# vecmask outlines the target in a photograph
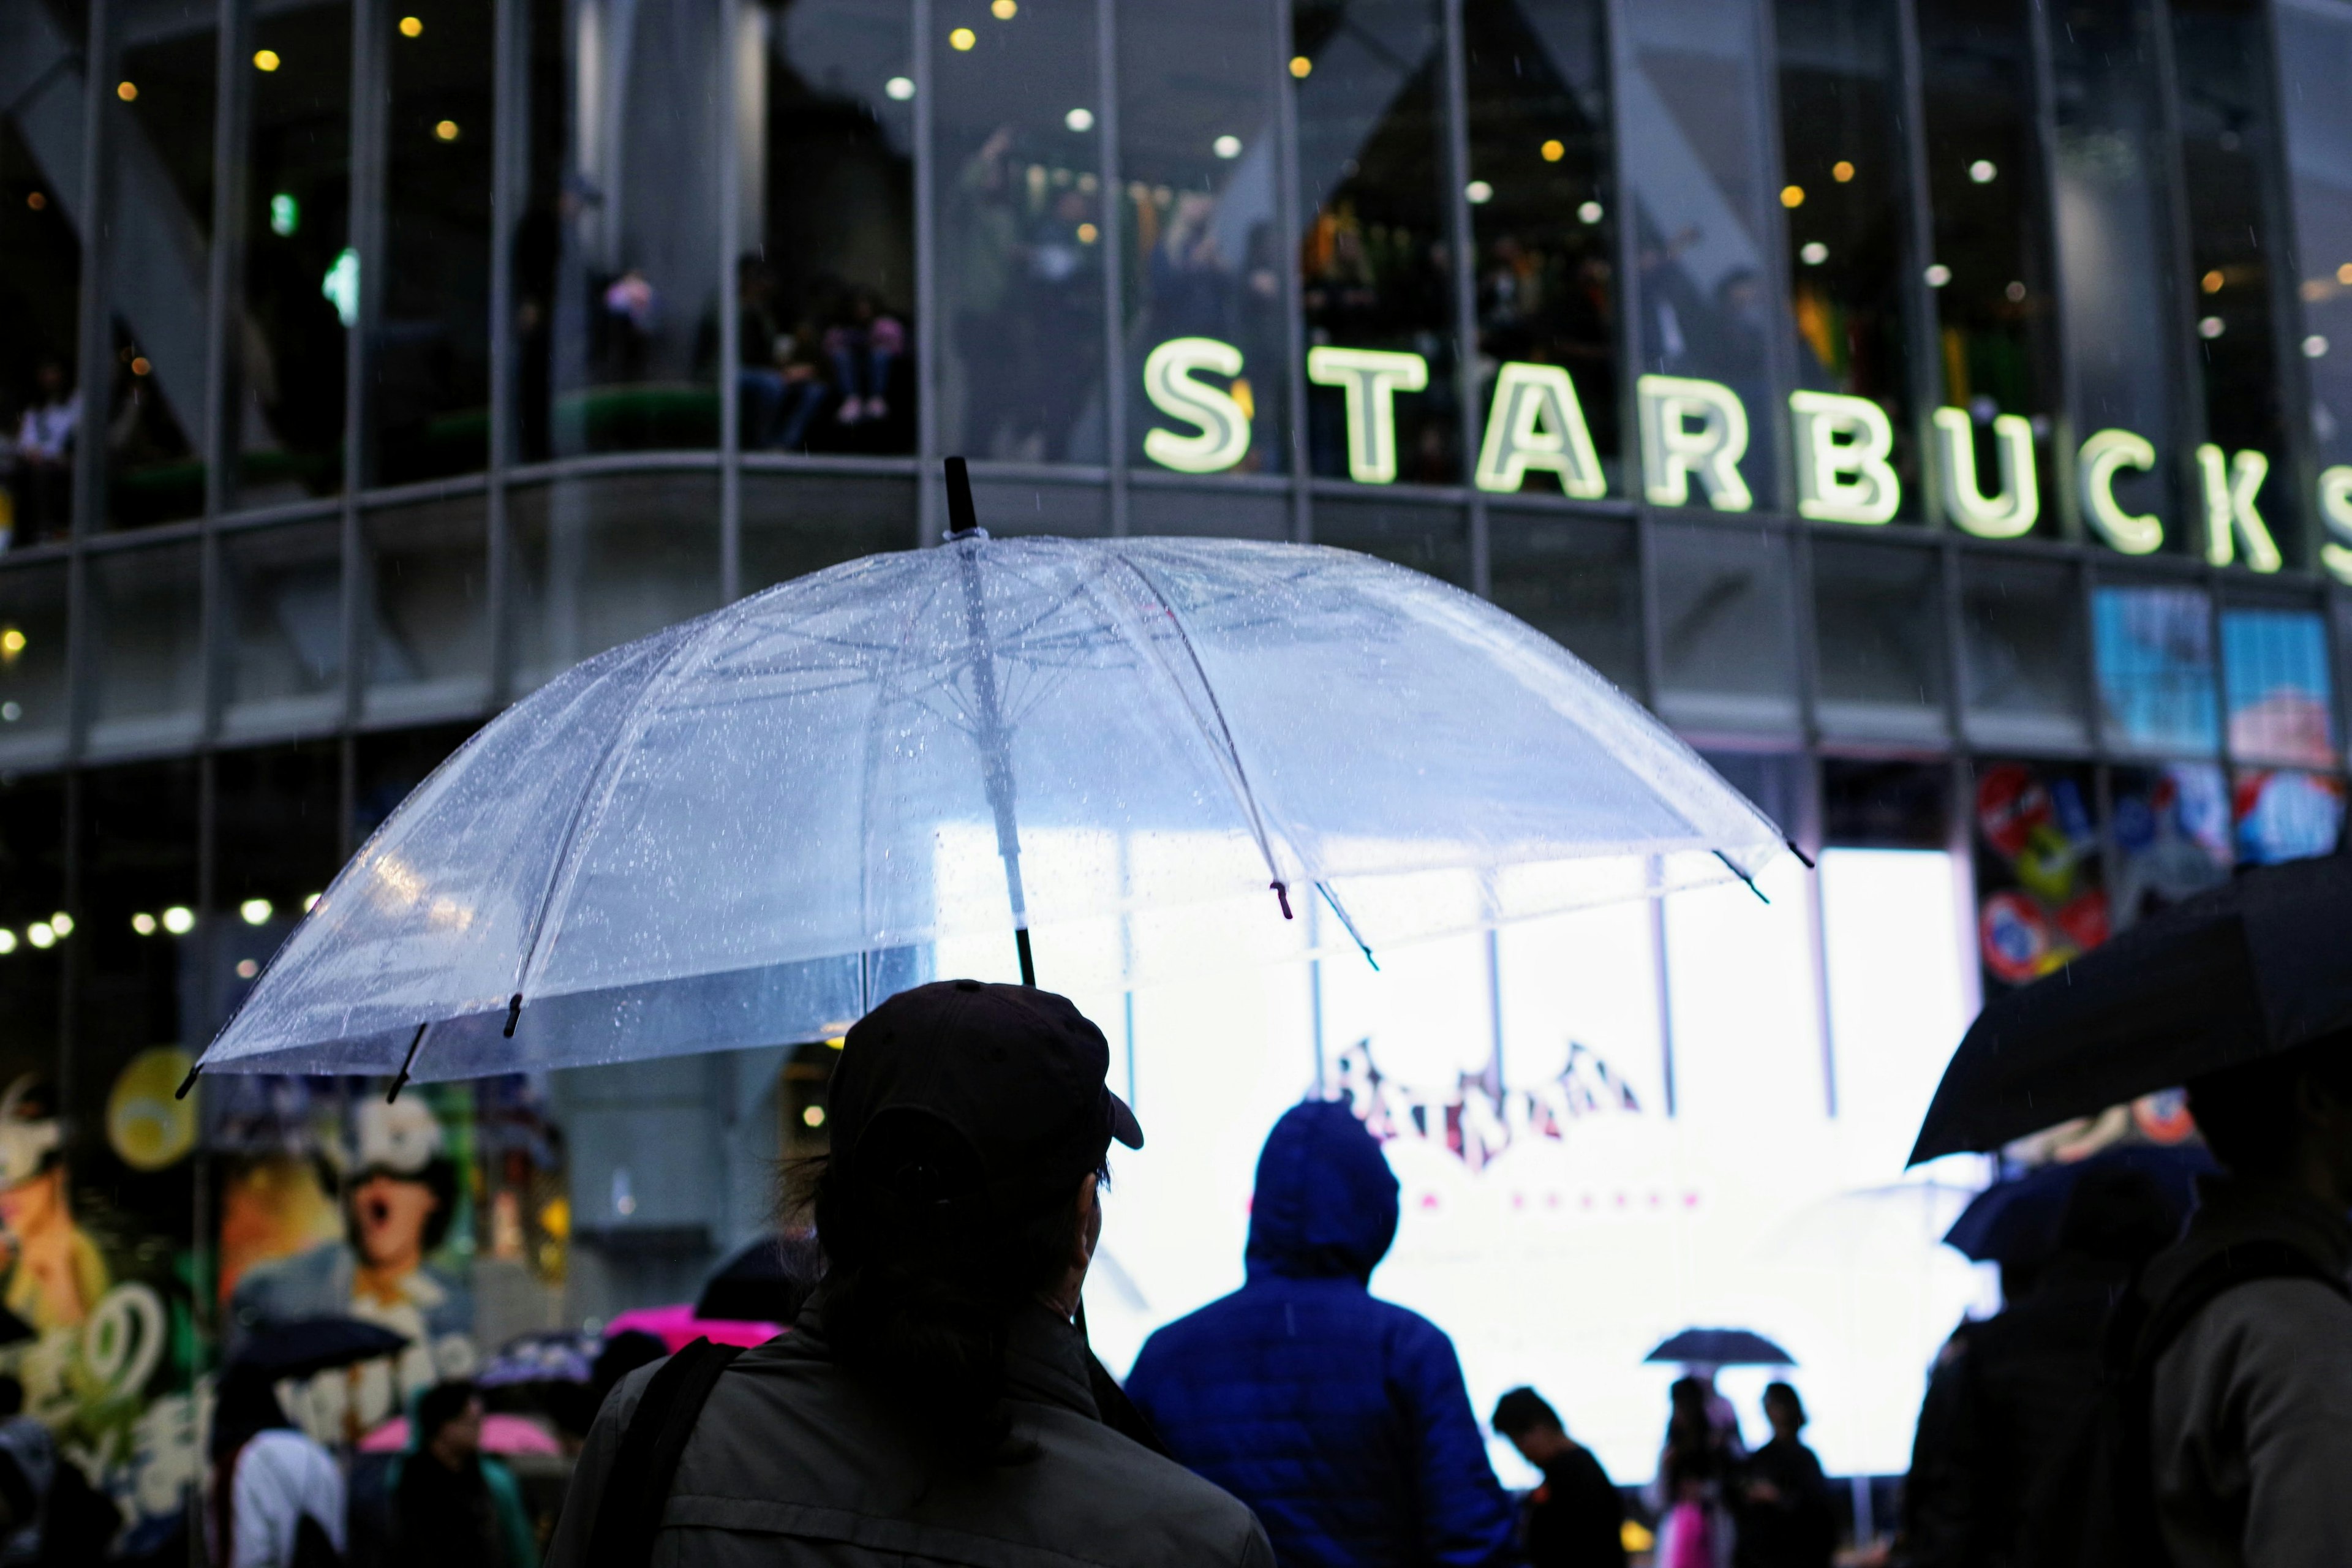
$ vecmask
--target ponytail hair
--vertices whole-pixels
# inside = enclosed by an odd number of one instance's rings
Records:
[[[875,1116],[850,1150],[813,1162],[815,1222],[827,1263],[824,1284],[825,1335],[840,1364],[910,1417],[953,1461],[980,1467],[1011,1461],[1010,1418],[1003,1405],[1006,1350],[1014,1312],[1058,1282],[1066,1270],[1077,1223],[1080,1184],[1087,1169],[1102,1176],[1109,1137],[1108,1117],[1088,1162],[1060,1177],[992,1184],[970,1142],[945,1121],[922,1110],[898,1108]]]

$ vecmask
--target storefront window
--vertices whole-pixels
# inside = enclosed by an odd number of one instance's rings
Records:
[[[2182,367],[2174,350],[2180,309],[2170,284],[2174,247],[2153,19],[2145,0],[2085,0],[2070,7],[2065,26],[2051,28],[2058,132],[2054,179],[2066,350],[2074,382],[2074,420],[2078,439],[2119,430],[2145,441],[2155,456],[2145,471],[2126,464],[2110,469],[2114,511],[2157,519],[2166,551],[2194,552],[2203,549],[2201,520],[2183,509],[2180,479],[2189,455],[2180,447],[2172,412]],[[2085,520],[2095,532],[2125,539],[2135,553],[2141,543],[2085,506]]]
[[[1701,524],[1660,524],[1654,536],[1660,678],[1659,709],[1678,728],[1701,731],[1791,732],[1799,724],[1795,609],[1788,539],[1773,531]]]
[[[232,737],[259,737],[331,726],[341,714],[345,659],[341,527],[334,519],[231,532],[221,541],[223,585],[227,595],[230,647],[221,665],[226,683],[224,729]]]
[[[718,443],[719,281],[725,258],[719,216],[724,7],[716,0],[640,6],[610,0],[530,0],[530,200],[513,242],[518,446],[524,461],[614,451],[712,447]]]
[[[1661,0],[1627,8],[1631,69],[1619,88],[1625,165],[1633,197],[1639,315],[1636,341],[1641,374],[1706,381],[1730,389],[1746,410],[1748,435],[1736,468],[1743,486],[1712,485],[1704,499],[1721,510],[1775,505],[1778,489],[1775,337],[1786,331],[1775,279],[1779,198],[1771,184],[1759,50],[1762,33],[1757,0]],[[1701,496],[1687,490],[1672,499],[1699,505]]]
[[[1315,539],[1321,543],[1378,556],[1465,588],[1469,585],[1470,561],[1467,520],[1459,507],[1428,505],[1401,499],[1318,500],[1314,511]]]
[[[1905,516],[1924,516],[1927,496],[1912,422],[1904,321],[1910,258],[1908,153],[1902,132],[1895,10],[1870,0],[1775,0],[1787,269],[1798,344],[1798,385],[1870,399],[1887,414]]]
[[[1641,595],[1633,529],[1621,521],[1532,515],[1497,507],[1489,521],[1491,592],[1495,604],[1554,638],[1623,690],[1639,694],[1644,688],[1640,616]]]
[[[67,614],[68,566],[61,559],[12,566],[0,574],[0,765],[46,761],[63,750],[67,725]]]
[[[1369,483],[1457,482],[1464,469],[1454,376],[1454,277],[1448,216],[1454,200],[1443,136],[1444,51],[1438,7],[1428,0],[1294,0],[1292,75],[1297,129],[1301,212],[1307,215],[1299,258],[1308,382],[1307,447],[1313,474]]]
[[[479,710],[490,693],[487,523],[483,497],[471,495],[370,512],[362,522],[373,620],[361,631],[364,712],[372,721],[393,719],[409,721]]]
[[[1964,724],[1971,744],[1999,750],[2082,747],[2089,741],[2085,660],[2088,650],[2079,583],[2074,568],[2062,563],[1970,558],[1959,557]]]
[[[2220,745],[2211,601],[2201,590],[2167,587],[2099,587],[2094,595],[2094,623],[2103,721],[2109,743],[2128,750],[2211,753]]]
[[[1505,468],[1480,475],[1481,488],[1591,494],[1623,492],[1616,335],[1616,193],[1612,184],[1606,33],[1598,0],[1471,0],[1463,9],[1481,369],[1513,363],[1564,369],[1601,470],[1589,479],[1570,467],[1528,465],[1517,475]],[[1489,371],[1478,393],[1489,424],[1522,416],[1498,401],[1497,376]],[[1530,432],[1549,445],[1565,411],[1548,410]]]
[[[1015,7],[981,0],[940,0],[929,10],[933,35],[919,44],[930,51],[936,140],[940,306],[943,313],[940,426],[944,449],[971,457],[1025,462],[1101,463],[1107,456],[1103,299],[1106,210],[1096,121],[1103,110],[1093,0],[1025,0]]]
[[[517,595],[513,607],[514,687],[528,691],[593,654],[716,608],[719,601],[719,483],[712,472],[604,475],[518,489],[510,501]]]
[[[741,443],[744,450],[905,454],[916,445],[913,118],[913,40],[906,7],[849,0],[799,0],[791,5],[746,7],[742,26],[758,36],[760,70],[739,72],[739,89],[758,92],[762,101],[739,106],[739,123],[765,127],[745,144],[741,174],[743,232],[751,240],[738,258]]]
[[[746,594],[872,553],[905,549],[916,542],[918,503],[915,482],[902,478],[803,474],[789,476],[753,473],[744,477],[742,499],[742,584]]]
[[[1939,558],[1927,550],[1817,539],[1813,547],[1813,613],[1818,641],[1819,720],[1823,732],[1854,739],[1941,743],[1948,736]]]
[[[340,745],[331,741],[285,746],[222,751],[214,757],[215,908],[205,912],[205,923],[211,931],[211,1029],[226,1022],[288,935],[340,870],[344,858],[339,826],[341,796]]]
[[[0,956],[0,1072],[12,1081],[26,1072],[53,1072],[59,1047],[59,1011],[65,980],[66,949],[53,941],[44,946],[30,940],[34,924],[53,926],[55,913],[66,910],[66,784],[59,776],[0,784],[0,928],[9,931],[9,952]]]
[[[2300,274],[2295,288],[2300,308],[2299,331],[2312,399],[2309,430],[2323,473],[2334,472],[2334,488],[2323,488],[2321,511],[2332,572],[2352,577],[2352,165],[2344,155],[2352,143],[2352,97],[2341,86],[2352,78],[2352,13],[2317,0],[2291,0],[2275,7],[2277,64]]]
[[[1945,441],[1967,435],[1978,494],[1993,501],[1975,531],[2054,535],[2067,511],[2057,494],[2052,440],[2060,397],[2050,326],[2053,266],[2036,120],[2032,8],[2021,0],[1917,0],[1923,123],[1933,249],[1921,268],[1934,310],[1942,405],[1966,413],[1966,428],[1938,435]],[[1972,524],[1939,497],[1945,519],[1967,529]],[[2023,508],[2021,478],[2034,479],[2032,509]],[[2021,437],[2034,463],[2015,462]],[[2012,477],[2003,481],[2005,454]]]
[[[2231,804],[2226,777],[2219,764],[2178,762],[2155,768],[2117,767],[2111,771],[2112,827],[2116,871],[2113,905],[2115,928],[2119,931],[2228,879],[2233,859]]]
[[[1128,453],[1130,462],[1181,472],[1280,472],[1287,468],[1289,354],[1282,237],[1276,207],[1281,152],[1276,140],[1275,11],[1265,0],[1202,0],[1182,5],[1126,0],[1117,8],[1126,362],[1129,368]]]
[[[2341,839],[2345,808],[2345,786],[2341,778],[2286,770],[2240,771],[2234,777],[2232,795],[2235,843],[2239,858],[2248,864],[2263,865],[2332,854]]]
[[[350,123],[352,86],[352,11],[347,0],[327,0],[257,16],[251,30],[249,123],[245,154],[244,331],[239,408],[237,505],[257,506],[336,491],[343,483],[347,331],[360,321],[359,257],[351,240]]]
[[[2334,764],[2333,700],[2324,622],[2316,610],[2231,606],[2222,611],[2221,635],[2230,752],[2240,761],[2323,767]]]
[[[108,287],[114,318],[112,380],[107,427],[106,521],[114,526],[132,526],[196,516],[205,504],[204,429],[209,251],[213,203],[217,6],[207,0],[169,0],[118,17],[115,103],[109,105],[109,226],[113,260]]]
[[[78,126],[79,73],[59,70],[42,79],[37,100],[0,117],[0,434],[9,447],[5,490],[7,548],[20,548],[63,539],[72,524],[72,449],[79,422],[79,378],[77,372],[80,253],[79,134],[65,136],[62,129]],[[41,7],[23,11],[40,47],[61,59],[72,44]],[[19,130],[20,123],[34,127],[33,137]]]
[[[386,63],[389,89],[382,129],[385,167],[383,288],[362,302],[368,317],[367,406],[373,443],[369,484],[394,484],[482,468],[488,454],[494,6],[455,0],[409,0],[370,13],[383,35],[376,48]]]
[[[199,547],[188,542],[109,552],[89,561],[89,608],[93,616],[95,694],[90,699],[89,746],[100,754],[148,753],[191,745],[201,731],[205,669]]]
[[[2104,943],[2113,926],[2101,858],[2095,774],[2090,767],[2028,762],[1985,762],[1976,771],[1974,867],[1978,899],[1978,944],[1987,999],[2029,983]]]

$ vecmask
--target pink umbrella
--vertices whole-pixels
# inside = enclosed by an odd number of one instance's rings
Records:
[[[562,1449],[555,1438],[544,1428],[526,1416],[495,1412],[485,1416],[481,1442],[483,1452],[509,1455],[562,1455]],[[365,1435],[358,1447],[362,1452],[399,1452],[408,1447],[409,1422],[405,1415],[392,1418]]]
[[[715,1344],[749,1347],[763,1343],[785,1331],[776,1323],[698,1318],[691,1304],[682,1304],[635,1310],[616,1315],[606,1326],[607,1336],[635,1330],[660,1338],[667,1351],[675,1352],[698,1337],[707,1338]]]

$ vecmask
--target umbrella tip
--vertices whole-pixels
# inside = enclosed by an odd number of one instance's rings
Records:
[[[1784,837],[1783,842],[1790,851],[1806,869],[1812,870],[1817,868],[1816,861],[1804,851],[1792,837]]]
[[[201,1070],[201,1064],[192,1064],[188,1072],[175,1091],[173,1097],[175,1100],[184,1100],[194,1086]]]
[[[522,994],[519,991],[510,996],[507,1018],[503,1029],[503,1037],[510,1039],[515,1035],[523,1001]]]
[[[975,535],[985,538],[978,524],[966,459],[959,455],[946,458],[944,465],[948,496],[950,539]]]

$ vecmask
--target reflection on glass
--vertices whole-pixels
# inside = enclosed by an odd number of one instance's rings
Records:
[[[201,730],[204,667],[198,546],[193,542],[107,552],[90,560],[90,606],[95,623],[95,684],[89,744],[94,752],[152,751],[192,745]]]
[[[369,719],[397,717],[406,721],[478,710],[490,690],[487,526],[483,499],[476,495],[369,513],[364,521],[373,618],[361,632],[366,686],[362,702]]]
[[[2147,472],[2118,469],[2113,493],[2125,510],[2162,519],[2166,550],[2196,551],[2203,542],[2179,504],[2178,444],[2171,412],[2177,366],[2170,347],[2179,308],[2167,282],[2172,238],[2163,190],[2167,183],[2153,26],[2146,0],[2084,0],[2070,8],[2067,26],[2052,29],[2058,138],[2054,180],[2066,351],[2075,376],[2074,425],[2081,437],[2115,427],[2132,432],[2154,445],[2158,460]]]
[[[1770,279],[1778,198],[1769,185],[1759,54],[1759,0],[1658,0],[1627,8],[1631,68],[1619,87],[1626,172],[1632,189],[1641,313],[1636,336],[1639,372],[1708,380],[1731,387],[1748,410],[1751,436],[1738,467],[1748,490],[1767,506],[1776,493],[1771,337],[1783,330]]]
[[[2000,748],[2067,747],[2083,745],[2088,738],[2084,662],[2087,644],[2082,628],[2082,603],[2073,568],[2058,563],[1960,557],[1964,715],[1968,736],[1974,744]]]
[[[1318,476],[1433,483],[1456,482],[1463,468],[1453,369],[1454,307],[1447,215],[1452,202],[1443,142],[1444,52],[1438,7],[1429,0],[1293,0],[1294,81],[1302,213],[1308,214],[1299,256],[1309,374],[1307,443],[1311,471]],[[1316,349],[1365,351],[1389,357],[1335,363],[1318,380]]]
[[[349,247],[351,10],[345,0],[334,0],[257,16],[253,26],[244,235],[245,311],[236,500],[248,506],[334,491],[341,486],[346,382],[346,330],[358,322],[357,254]]]
[[[0,761],[20,762],[51,753],[62,747],[67,729],[67,566],[59,561],[14,568],[0,574]]]
[[[1467,520],[1458,509],[1381,499],[1318,500],[1314,513],[1317,542],[1378,556],[1466,588],[1470,566]]]
[[[1867,397],[1890,416],[1905,515],[1922,516],[1927,496],[1910,414],[1904,326],[1909,208],[1906,152],[1902,136],[1895,11],[1873,0],[1775,0],[1788,268],[1798,343],[1798,383],[1806,388]]]
[[[80,841],[78,860],[79,924],[72,940],[84,1004],[76,1013],[74,1096],[78,1112],[102,1127],[107,1093],[131,1054],[163,1041],[189,1038],[192,1009],[201,995],[205,929],[200,923],[186,936],[134,925],[132,917],[177,907],[194,910],[199,903],[199,763],[191,758],[89,770],[80,782]],[[191,1235],[185,1206],[192,1184],[172,1173],[163,1179],[170,1195],[161,1204],[146,1194],[138,1212],[167,1236],[173,1201],[182,1205],[178,1236]]]
[[[339,825],[341,796],[340,744],[331,741],[221,751],[212,758],[215,878],[213,906],[204,918],[213,923],[215,1026],[240,1004],[262,964],[306,911],[307,900],[324,890],[343,862]]]
[[[905,7],[855,0],[799,0],[790,5],[746,7],[743,26],[759,36],[763,70],[739,76],[740,89],[764,94],[764,103],[739,106],[739,123],[765,128],[743,144],[743,232],[755,239],[739,258],[739,394],[743,449],[903,454],[915,446],[912,37]]]
[[[2342,85],[2352,79],[2352,13],[2283,5],[2273,11],[2289,183],[2301,276],[2295,282],[2301,310],[2299,328],[2312,399],[2310,434],[2322,470],[2352,465],[2352,164],[2343,154],[2352,144],[2352,97]],[[2327,541],[2340,547],[2352,547],[2352,474],[2346,474],[2341,501],[2322,510]]]
[[[742,587],[748,593],[871,553],[906,548],[916,540],[918,500],[914,481],[904,479],[805,474],[787,478],[752,473],[744,477],[742,499]]]
[[[2241,771],[2236,775],[2232,793],[2235,843],[2239,858],[2249,864],[2264,865],[2334,853],[2341,837],[2345,809],[2344,781],[2326,775],[2283,770]]]
[[[229,600],[229,648],[222,665],[226,680],[224,731],[234,736],[274,734],[331,724],[341,714],[344,657],[340,524],[327,521],[226,534],[222,542],[223,580]]]
[[[47,79],[32,101],[0,118],[0,454],[6,457],[4,549],[61,540],[71,527],[72,452],[79,424],[77,329],[79,295],[79,226],[61,193],[79,187],[77,142],[54,134],[31,142],[19,131],[19,120],[43,127],[78,124],[78,72],[59,70]],[[23,13],[60,62],[72,45],[42,8],[34,7]]]
[[[2153,768],[2115,768],[2110,776],[2116,874],[2113,917],[2118,931],[2228,879],[2231,863],[2231,805],[2225,777],[2220,765],[2207,763],[2177,763]]]
[[[1610,175],[1612,159],[1603,7],[1597,0],[1468,0],[1464,10],[1471,172],[1484,193],[1473,207],[1481,363],[1533,363],[1566,369],[1612,490],[1622,490],[1614,265],[1617,201]],[[1556,491],[1561,488],[1558,472],[1534,468],[1518,488]],[[1491,419],[1508,412],[1492,407],[1493,378],[1479,390]]]
[[[2325,626],[2318,611],[2228,606],[2221,615],[2222,663],[2231,754],[2241,761],[2325,767],[2334,764],[2333,701]]]
[[[2094,595],[2095,646],[2105,727],[2112,742],[2133,749],[2211,752],[2220,742],[2210,601],[2202,591],[2188,588],[2100,587]]]
[[[1822,540],[1813,546],[1813,595],[1820,676],[1819,721],[1825,732],[1859,739],[1939,741],[1945,737],[1943,624],[1936,555],[1927,551]]]
[[[390,80],[385,119],[385,266],[381,296],[371,300],[367,404],[373,442],[370,483],[394,484],[482,468],[488,460],[492,79],[495,7],[460,0],[408,0],[396,18],[388,8],[371,12]]]
[[[113,264],[110,284],[114,321],[113,387],[107,425],[106,521],[113,526],[133,526],[194,516],[203,510],[205,468],[197,439],[203,431],[210,225],[212,220],[216,5],[205,0],[163,0],[119,16],[117,70],[134,93],[107,104],[110,162],[107,195]]]
[[[719,486],[716,475],[655,473],[569,480],[517,490],[509,505],[518,578],[514,621],[515,688],[527,691],[595,653],[718,607],[719,601]]]
[[[1709,525],[1661,525],[1654,533],[1660,674],[1659,709],[1678,727],[1696,730],[1786,731],[1799,722],[1794,608],[1787,542],[1778,534]]]
[[[2270,258],[2283,253],[2284,232],[2268,202],[2269,170],[2275,166],[2276,121],[2270,83],[2271,47],[2267,8],[2242,0],[2175,0],[2171,6],[2177,84],[2177,116],[2186,193],[2190,274],[2197,292],[2198,354],[2202,363],[2206,439],[2232,456],[2246,449],[2263,454],[2275,474],[2256,494],[2260,514],[2289,563],[2303,563],[2302,502],[2289,471],[2284,371],[2273,318]]]
[[[2056,534],[2064,510],[2049,491],[2055,477],[2048,457],[2060,394],[2050,330],[2052,267],[2038,148],[2031,9],[2024,0],[1917,0],[1923,116],[1934,252],[1924,267],[1937,323],[1937,364],[1945,405],[1967,412],[1979,492],[1990,497],[2000,493],[2000,443],[1994,424],[2003,415],[2024,420],[2038,457],[2037,534]]]
[[[1535,517],[1498,509],[1489,521],[1491,593],[1495,603],[1563,645],[1622,689],[1639,693],[1643,686],[1640,618],[1640,584],[1632,528],[1620,521],[1559,517]]]
[[[1274,11],[1261,0],[1200,0],[1182,5],[1121,0],[1118,26],[1126,354],[1130,375],[1128,451],[1130,460],[1186,472],[1279,472],[1286,467],[1288,372],[1282,237],[1277,228]],[[1161,346],[1201,338],[1236,350],[1241,363],[1230,371],[1207,363],[1202,351]]]
[[[530,196],[513,241],[517,442],[524,461],[598,452],[715,446],[720,423],[716,392],[719,280],[725,253],[719,216],[723,6],[716,0],[640,6],[619,0],[530,0]]]
[[[997,8],[988,0],[940,0],[931,7],[931,77],[937,95],[934,113],[940,308],[946,315],[940,366],[940,435],[947,451],[1005,460],[1098,463],[1105,459],[1102,193],[1095,121],[1100,106],[1093,0],[1033,0]]]

